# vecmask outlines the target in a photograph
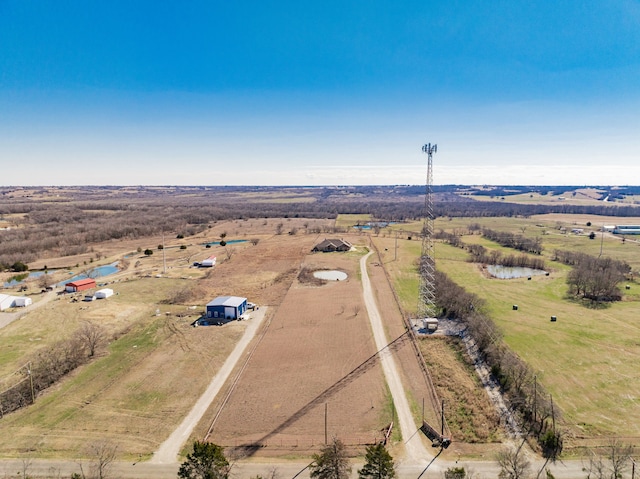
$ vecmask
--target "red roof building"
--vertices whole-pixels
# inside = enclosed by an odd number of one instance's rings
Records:
[[[70,282],[65,285],[66,292],[77,292],[97,287],[96,286],[96,280],[89,278],[85,278],[87,279],[82,279]]]

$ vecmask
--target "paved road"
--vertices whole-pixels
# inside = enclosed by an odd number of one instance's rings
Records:
[[[211,381],[208,387],[179,426],[160,447],[154,454],[150,462],[152,464],[176,464],[177,456],[183,445],[188,439],[193,430],[206,412],[209,406],[227,380],[249,344],[254,337],[266,313],[266,308],[263,307],[251,313],[251,318],[243,336],[218,372]]]
[[[382,354],[380,357],[385,377],[393,399],[405,447],[406,455],[404,462],[416,464],[423,464],[434,457],[427,450],[422,442],[422,438],[415,423],[393,356],[389,354]],[[377,349],[381,350],[389,344],[369,279],[366,263],[372,252],[361,258],[360,263],[364,299],[367,311],[371,324]]]

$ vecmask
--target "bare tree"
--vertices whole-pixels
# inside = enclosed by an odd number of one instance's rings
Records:
[[[38,285],[41,289],[45,289],[49,287],[53,284],[53,280],[51,276],[45,271],[38,279]]]
[[[235,248],[227,246],[226,245],[224,252],[225,250],[225,255],[227,260],[230,260],[235,253]]]
[[[629,466],[634,447],[630,445],[623,445],[617,438],[613,438],[602,451],[598,453],[590,450],[589,462],[583,469],[587,474],[586,479],[621,479]]]
[[[357,317],[361,309],[361,305],[359,304],[354,304],[352,308],[353,314],[356,318]]]
[[[524,440],[518,448],[506,448],[500,451],[496,456],[496,460],[500,468],[499,479],[524,479],[529,477],[530,462],[525,458],[523,448]]]
[[[82,463],[79,463],[81,473],[80,476],[83,479],[108,479],[114,462],[116,458],[117,447],[118,446],[106,440],[102,440],[88,445],[88,455],[90,459],[88,470],[88,475],[86,474]]]
[[[85,321],[76,333],[77,338],[87,351],[88,357],[93,357],[98,349],[104,342],[106,338],[106,335],[102,327],[92,322]]]
[[[250,243],[254,246],[255,246],[259,243],[260,239],[258,238],[252,238],[251,240],[250,238]]]

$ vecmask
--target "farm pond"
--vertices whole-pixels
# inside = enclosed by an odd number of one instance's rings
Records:
[[[508,267],[500,265],[487,265],[486,268],[490,275],[499,279],[512,279],[524,277],[528,277],[538,275],[544,275],[548,273],[544,270],[534,269],[526,267]]]
[[[321,270],[313,272],[313,276],[319,279],[335,281],[339,281],[347,279],[348,275],[342,271],[334,270]]]

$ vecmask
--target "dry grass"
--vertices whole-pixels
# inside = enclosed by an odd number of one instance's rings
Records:
[[[434,336],[422,339],[418,342],[429,369],[439,396],[445,403],[445,413],[447,423],[452,433],[453,440],[457,442],[474,443],[498,442],[501,438],[501,433],[498,416],[480,382],[460,340],[453,337]]]

